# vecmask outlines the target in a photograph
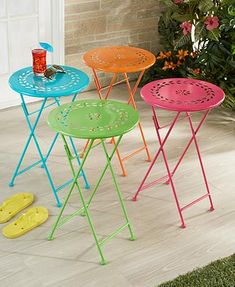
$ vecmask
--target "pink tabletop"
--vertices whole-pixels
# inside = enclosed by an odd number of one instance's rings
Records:
[[[141,96],[145,102],[152,106],[157,107],[168,110],[183,112],[182,111],[188,112],[195,111],[207,110],[220,105],[223,101],[225,96],[223,90],[217,86],[213,84],[203,81],[194,79],[184,78],[172,78],[168,79],[163,79],[154,81],[147,84],[141,89]]]

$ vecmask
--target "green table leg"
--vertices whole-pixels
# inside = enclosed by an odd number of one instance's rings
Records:
[[[91,141],[91,142],[86,153],[84,158],[81,163],[81,164],[77,173],[77,175],[75,175],[74,169],[71,160],[71,153],[70,151],[67,143],[64,136],[62,135],[61,135],[63,140],[65,144],[65,149],[70,165],[74,176],[74,180],[69,192],[63,204],[59,214],[50,234],[48,237],[48,240],[50,240],[54,239],[54,234],[56,230],[63,213],[65,208],[72,193],[75,186],[76,184],[79,189],[79,186],[77,182],[79,175],[83,167],[89,153],[90,152],[93,141]]]
[[[108,154],[104,141],[102,141],[102,145],[106,156],[108,166],[109,166],[112,176],[114,184],[115,184],[116,191],[118,195],[119,200],[121,205],[122,211],[128,225],[128,227],[130,234],[131,235],[130,240],[135,240],[135,236],[132,230],[131,226],[127,213],[126,208],[124,203],[123,198],[118,185],[116,179],[111,163],[111,159]],[[117,147],[118,143],[118,141],[116,145]]]
[[[102,249],[103,244],[108,240],[112,238],[119,233],[124,229],[128,227],[131,236],[130,239],[134,241],[135,237],[131,227],[122,196],[115,177],[111,163],[111,160],[121,140],[122,136],[123,135],[119,136],[118,140],[110,156],[109,156],[103,139],[102,144],[107,161],[104,169],[100,177],[97,182],[95,187],[87,202],[85,202],[82,191],[79,185],[78,180],[79,175],[84,165],[93,145],[94,139],[90,141],[88,148],[76,174],[72,162],[73,158],[65,138],[62,134],[65,149],[68,159],[74,178],[73,183],[67,196],[57,219],[48,238],[49,240],[53,239],[55,231],[63,224],[72,219],[76,215],[80,214],[84,212],[96,243],[97,248],[101,258],[101,264],[105,265],[107,262],[104,257]],[[126,223],[104,239],[100,241],[98,239],[91,216],[90,217],[89,207],[96,192],[108,168],[110,169],[115,186],[116,191],[120,202],[123,214],[126,220]],[[66,219],[65,220],[61,219],[62,215],[76,184],[82,205],[82,208],[75,212]]]

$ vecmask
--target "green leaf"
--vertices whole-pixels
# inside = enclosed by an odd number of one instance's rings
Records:
[[[232,4],[228,7],[228,11],[229,15],[234,16],[235,16],[235,7],[234,3]]]
[[[175,49],[179,49],[178,48],[183,46],[189,43],[191,40],[190,34],[186,35],[184,35],[175,40],[174,43]]]
[[[221,2],[222,6],[225,5],[225,6],[234,4],[234,0],[222,0],[222,4]]]
[[[174,8],[178,6],[171,0],[160,0],[160,2],[162,2],[166,7],[167,8]]]
[[[214,29],[208,32],[208,38],[215,41],[219,41],[220,33],[219,29]]]
[[[201,11],[201,12],[206,13],[215,6],[214,5],[214,4],[212,0],[200,0],[198,7]]]
[[[235,61],[232,61],[229,63],[231,67],[235,68]]]
[[[231,48],[232,54],[235,55],[235,45],[233,44]]]
[[[192,19],[192,15],[190,14],[180,14],[177,12],[175,12],[172,14],[172,18],[180,22],[190,21]]]
[[[198,22],[195,27],[195,32],[194,37],[195,35],[195,41],[199,41],[202,37],[203,39],[203,35],[204,35],[206,30],[204,24],[205,23],[199,22]]]
[[[194,10],[198,8],[199,1],[197,0],[190,0],[188,3],[191,10],[192,11],[194,11],[193,13],[194,13],[196,12]]]

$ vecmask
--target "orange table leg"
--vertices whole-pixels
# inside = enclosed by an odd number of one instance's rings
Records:
[[[117,77],[117,73],[114,73],[110,83],[108,86],[104,87],[101,86],[100,82],[95,69],[92,69],[94,77],[94,82],[100,99],[108,99],[110,95],[110,93],[113,87],[114,86],[121,82],[125,82],[127,86],[127,88],[129,95],[128,104],[132,104],[133,108],[137,110],[137,107],[134,98],[136,91],[145,71],[146,70],[142,70],[132,90],[130,84],[129,79],[127,73],[123,73],[124,77],[124,79],[120,81],[116,82]],[[150,153],[149,152],[142,127],[140,122],[139,121],[138,125],[144,146],[134,151],[126,156],[122,158],[118,149],[116,151],[117,155],[122,171],[123,176],[127,176],[126,170],[124,165],[124,161],[130,158],[136,154],[144,150],[146,151],[148,161],[151,161]],[[89,143],[87,142],[82,153],[81,158]],[[115,141],[113,137],[109,142],[115,144]],[[107,89],[106,93],[104,93],[105,88],[106,89]],[[104,95],[102,93],[103,91]]]
[[[130,104],[130,102],[137,111],[137,107],[134,98],[134,96],[136,92],[138,86],[144,73],[144,69],[140,74],[137,80],[133,89],[133,91],[131,88],[128,77],[126,73],[124,73],[124,77],[127,85],[127,87],[130,97],[128,101],[128,104]],[[142,140],[144,144],[144,149],[146,150],[148,161],[151,161],[150,153],[149,152],[145,138],[142,127],[140,122],[140,120],[138,124],[142,139]],[[140,151],[143,149],[139,150]]]
[[[89,144],[90,140],[87,140],[82,152],[80,155],[80,158],[84,158],[83,157]]]

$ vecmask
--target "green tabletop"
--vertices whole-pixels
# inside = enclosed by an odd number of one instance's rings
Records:
[[[94,100],[80,100],[60,106],[50,112],[48,118],[48,123],[50,127],[61,134],[77,138],[86,139],[94,139],[109,138],[121,135],[133,129],[139,121],[139,117],[137,111],[131,106],[121,102],[110,100]]]

